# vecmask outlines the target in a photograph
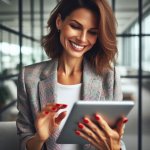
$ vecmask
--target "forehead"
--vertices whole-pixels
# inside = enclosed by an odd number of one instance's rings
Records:
[[[70,15],[66,17],[65,21],[70,22],[70,21],[75,20],[84,26],[88,25],[88,26],[92,28],[96,28],[98,24],[98,19],[95,14],[95,13],[90,10],[86,8],[80,8],[75,10],[70,14]]]

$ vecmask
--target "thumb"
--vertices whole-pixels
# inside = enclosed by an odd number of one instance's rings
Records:
[[[60,113],[55,119],[55,123],[59,125],[61,122],[65,117],[67,113],[67,111],[64,111]]]
[[[123,117],[125,118],[122,118],[118,121],[117,126],[117,130],[121,138],[122,134],[123,136],[124,130],[124,124],[127,123],[128,119],[129,118]]]

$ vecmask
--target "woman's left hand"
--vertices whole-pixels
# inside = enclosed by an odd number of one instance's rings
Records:
[[[78,126],[80,130],[75,130],[76,134],[80,136],[86,140],[99,150],[120,150],[121,148],[120,142],[121,138],[124,133],[124,125],[128,120],[127,118],[123,118],[118,121],[116,127],[113,129],[109,126],[107,122],[98,114],[97,115],[96,113],[95,118],[97,121],[98,125],[93,122],[93,121],[86,117],[83,119],[83,123],[79,123]]]

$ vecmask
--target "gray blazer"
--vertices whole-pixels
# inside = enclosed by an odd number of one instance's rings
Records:
[[[57,96],[56,89],[57,77],[57,73],[58,59],[53,59],[55,60],[51,60],[39,63],[24,67],[18,78],[18,98],[17,107],[19,111],[16,123],[17,127],[17,132],[20,138],[21,148],[19,149],[23,150],[25,149],[25,145],[27,140],[31,138],[35,133],[35,130],[34,123],[37,112],[39,112],[46,104],[51,102],[55,102]],[[83,100],[89,100],[93,99],[98,100],[122,100],[122,93],[120,83],[120,78],[116,69],[112,70],[111,70],[104,75],[103,76],[97,75],[91,67],[88,61],[84,60],[83,67],[83,71],[82,92],[81,90]],[[56,150],[57,144],[55,142],[58,135],[56,134],[49,138],[45,144],[45,147],[47,147],[47,143],[51,144],[51,150]],[[45,150],[48,148],[43,148]]]

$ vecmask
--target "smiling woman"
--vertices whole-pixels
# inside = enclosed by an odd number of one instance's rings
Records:
[[[60,131],[59,130],[62,124],[62,119],[63,121],[68,117],[66,117],[75,102],[79,100],[95,100],[99,101],[104,100],[111,100],[115,101],[122,100],[122,92],[120,86],[120,78],[113,64],[117,53],[116,40],[115,18],[114,17],[111,9],[106,0],[61,0],[54,9],[48,21],[49,34],[42,38],[42,45],[51,60],[25,67],[23,69],[19,77],[18,88],[18,108],[19,112],[17,121],[18,133],[21,139],[21,150],[25,149],[30,150],[62,150],[73,149],[71,150],[79,149],[79,145],[73,145],[57,144],[56,141]],[[87,117],[83,116],[84,121],[76,125],[77,129],[74,133],[83,138],[89,143],[88,148],[84,144],[81,150],[85,149],[112,150],[120,150],[120,148],[125,149],[123,145],[121,145],[121,138],[124,132],[123,126],[127,122],[127,118],[122,118],[116,123],[115,128],[111,128],[108,124],[106,120],[102,118],[98,112],[96,112],[95,122]]]
[[[83,26],[78,21],[78,17],[83,16],[84,21],[87,22],[89,18],[90,19],[88,23],[90,26],[90,28],[95,28],[97,29],[87,31],[93,35],[97,34],[97,40],[93,47],[90,47],[89,51],[85,54],[85,56],[93,67],[96,68],[96,72],[99,74],[103,73],[113,67],[111,65],[115,60],[115,56],[118,51],[117,49],[116,42],[116,20],[113,14],[112,10],[107,1],[108,0],[78,0],[77,2],[73,0],[67,1],[69,0],[63,0],[58,4],[52,12],[50,18],[49,18],[47,27],[48,27],[50,31],[48,35],[45,36],[42,40],[42,45],[44,48],[47,54],[50,58],[58,58],[62,54],[62,50],[63,48],[60,42],[60,33],[57,26],[56,25],[56,21],[58,17],[60,17],[62,21],[67,22],[68,18],[73,17],[74,11],[77,11],[77,9],[82,8],[87,11],[87,10],[91,12],[91,14],[86,14],[86,12],[82,13],[82,12],[75,16],[77,20],[73,20],[72,25],[71,23],[72,28],[77,29],[81,31],[81,28],[83,31]]]

